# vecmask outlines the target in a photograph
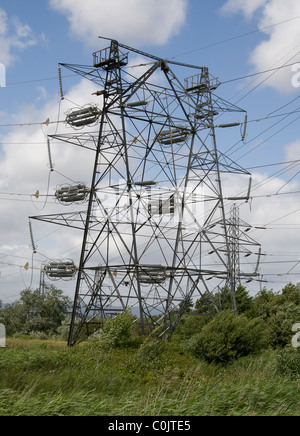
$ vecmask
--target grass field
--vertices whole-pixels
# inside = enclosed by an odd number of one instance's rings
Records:
[[[109,352],[102,351],[97,343],[87,342],[73,348],[68,348],[65,342],[45,340],[7,339],[7,349],[0,349],[0,416],[32,415],[37,416],[217,416],[293,416],[300,415],[300,376],[282,375],[278,370],[278,352],[272,351],[265,352],[259,355],[242,358],[226,366],[219,366],[201,361],[182,352],[175,341],[167,345],[164,353],[155,359],[143,362],[139,360],[136,347],[116,349]]]

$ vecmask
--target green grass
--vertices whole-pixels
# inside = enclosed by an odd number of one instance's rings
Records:
[[[103,352],[96,343],[85,343],[70,349],[64,342],[17,339],[7,339],[7,349],[0,349],[0,415],[67,416],[214,416],[287,416],[300,414],[300,403],[299,376],[278,371],[278,352],[265,352],[257,356],[248,356],[226,366],[211,365],[183,353],[176,342],[167,345],[164,353],[154,360],[141,364],[136,348],[118,349],[108,352]]]

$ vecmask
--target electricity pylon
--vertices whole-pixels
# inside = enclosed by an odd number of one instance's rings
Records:
[[[229,245],[229,254],[231,269],[229,272],[225,289],[231,290],[231,305],[233,312],[237,313],[237,306],[235,294],[239,285],[241,285],[243,280],[247,283],[252,281],[254,277],[258,275],[258,271],[261,254],[261,248],[260,244],[250,237],[247,233],[251,228],[246,222],[240,219],[239,212],[239,207],[234,203],[230,210],[230,216],[227,222],[228,227]],[[245,263],[241,264],[241,255],[245,259],[254,255],[256,256],[255,267],[253,272],[253,264],[250,263],[251,268],[249,271],[249,266]]]
[[[144,334],[148,326],[161,325],[166,338],[170,338],[191,300],[206,294],[212,314],[219,310],[214,300],[214,292],[232,276],[233,260],[230,254],[232,248],[223,190],[223,178],[228,174],[250,178],[250,174],[217,149],[215,117],[230,112],[245,116],[245,111],[213,94],[221,83],[210,75],[207,68],[165,60],[111,40],[109,47],[94,53],[93,66],[66,64],[61,65],[98,85],[99,109],[88,107],[68,113],[67,120],[75,129],[97,123],[97,134],[82,131],[69,134],[56,134],[51,137],[94,151],[95,157],[90,186],[86,188],[79,184],[69,189],[64,187],[59,190],[59,202],[77,203],[88,192],[87,207],[77,212],[60,213],[32,218],[83,230],[83,242],[77,273],[77,279],[69,340],[71,346],[85,339],[101,326],[104,318],[130,309],[137,317],[137,323]],[[133,68],[129,68],[129,53],[138,53],[149,60],[138,77],[133,75]],[[182,80],[172,71],[176,69],[197,70],[197,74]],[[243,139],[245,135],[246,120],[238,123],[222,124],[219,128],[241,126]],[[55,263],[56,279],[65,268],[64,263]],[[250,195],[250,187],[239,200],[248,200]]]

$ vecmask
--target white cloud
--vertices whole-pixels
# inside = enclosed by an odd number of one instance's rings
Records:
[[[295,62],[299,62],[300,58],[300,46],[299,42],[300,38],[300,19],[292,19],[300,16],[300,4],[299,0],[288,0],[284,1],[278,0],[228,0],[221,10],[228,13],[242,13],[248,19],[253,17],[254,12],[257,12],[258,22],[259,28],[268,36],[250,54],[249,61],[254,67],[256,71],[263,71]],[[281,92],[291,93],[296,91],[293,85],[293,77],[295,74],[290,66],[280,70],[275,74],[271,74],[264,86],[270,86]],[[262,76],[263,79],[268,76]]]
[[[244,13],[247,17],[251,17],[258,9],[266,4],[268,0],[248,0],[250,1],[244,0],[228,0],[225,5],[220,10],[224,13],[235,13],[240,12]]]
[[[80,0],[49,0],[52,8],[66,15],[70,23],[72,32],[79,37],[91,45],[96,45],[99,35],[115,39],[120,39],[125,43],[139,45],[147,43],[156,44],[164,44],[174,35],[178,34],[184,24],[187,10],[187,0],[170,0],[166,1],[156,0],[112,0],[108,1],[104,0],[85,0],[84,2]]]
[[[285,160],[287,161],[291,161],[300,160],[300,140],[298,140],[294,142],[286,145],[284,148],[285,154]]]
[[[18,17],[9,18],[6,12],[0,7],[0,62],[7,67],[11,65],[16,59],[16,51],[25,49],[36,44],[37,43],[37,39],[34,33],[30,27],[26,24],[22,23]]]

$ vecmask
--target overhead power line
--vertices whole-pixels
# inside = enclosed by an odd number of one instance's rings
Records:
[[[47,77],[36,79],[32,79],[24,81],[12,82],[10,82],[6,83],[6,86],[13,86],[27,84],[31,83],[35,83],[43,81],[49,81],[56,80],[58,79],[56,75],[55,77]],[[70,74],[68,75],[64,75],[63,78],[67,78],[77,76],[74,74]]]
[[[250,74],[232,79],[220,82],[223,84],[225,84],[241,80],[264,74],[266,73],[278,71],[284,68],[290,67],[294,65],[299,64],[299,60],[298,62],[293,62],[279,67],[273,68],[255,73]]]
[[[248,36],[258,33],[262,32],[271,28],[296,20],[300,18],[300,16],[296,16],[289,19],[284,20],[268,26],[248,32],[238,35],[225,39],[194,49],[177,55],[171,58],[172,59],[199,51],[209,48],[210,48],[229,42]]]

